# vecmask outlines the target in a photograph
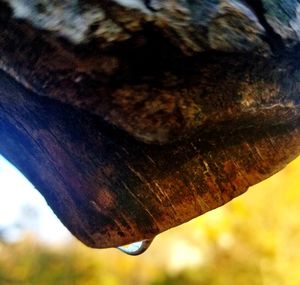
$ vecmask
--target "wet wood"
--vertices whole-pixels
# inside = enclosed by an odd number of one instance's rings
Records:
[[[167,146],[153,146],[138,142],[119,130],[112,128],[95,116],[74,109],[67,105],[34,95],[3,74],[0,77],[0,152],[22,171],[44,196],[49,204],[58,216],[74,235],[88,245],[94,247],[112,247],[146,238],[150,238],[169,228],[180,224],[205,212],[222,205],[247,190],[248,187],[268,177],[285,166],[288,162],[296,157],[300,150],[300,133],[297,121],[292,124],[275,126],[267,128],[232,131],[230,124],[226,131],[221,130],[206,134],[198,134],[191,140]]]
[[[287,68],[294,68],[274,61],[274,57],[290,54],[296,48],[298,40],[296,31],[282,38],[273,23],[282,22],[282,28],[286,23],[281,19],[283,3],[271,5],[265,3],[266,15],[261,2],[255,1],[203,1],[193,3],[172,1],[158,1],[159,5],[156,12],[149,10],[142,1],[136,0],[139,4],[136,9],[121,6],[111,0],[109,5],[104,1],[87,1],[86,5],[75,3],[32,0],[30,5],[25,1],[2,1],[0,20],[2,30],[0,34],[0,67],[29,89],[40,95],[54,98],[98,115],[108,122],[124,130],[144,142],[164,144],[186,137],[209,125],[214,125],[215,120],[226,121],[226,112],[236,113],[237,109],[232,112],[231,99],[237,100],[235,93],[254,93],[255,100],[239,107],[245,113],[262,103],[273,104],[264,98],[271,92],[264,92],[264,87],[252,85],[261,77],[263,82],[268,81],[268,88],[276,91],[281,88],[280,76],[287,78]],[[208,108],[209,104],[219,106],[218,102],[209,102],[216,97],[224,102],[225,108]],[[290,19],[291,23],[285,30],[291,29],[298,23],[297,17],[291,14]],[[267,74],[263,73],[266,58],[270,60],[274,70],[266,68]],[[252,62],[257,62],[261,70],[248,70],[253,67]],[[296,10],[298,6],[290,4],[288,8]],[[296,57],[291,56],[289,63]],[[220,92],[225,97],[220,99]],[[250,117],[249,124],[254,124]]]
[[[0,74],[0,152],[20,169],[42,194],[56,214],[75,236],[91,247],[112,247],[143,239],[150,239],[159,233],[222,205],[244,192],[251,186],[279,171],[300,153],[299,90],[298,4],[291,1],[185,1],[157,1],[146,5],[141,1],[133,1],[134,7],[106,1],[51,2],[0,0]],[[27,2],[26,10],[22,5]]]

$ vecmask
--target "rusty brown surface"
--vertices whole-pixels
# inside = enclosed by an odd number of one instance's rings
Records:
[[[138,8],[126,7],[110,1],[60,1],[41,6],[33,0],[27,16],[15,8],[24,0],[1,0],[0,5],[0,67],[4,72],[0,74],[0,152],[18,167],[43,195],[57,215],[76,237],[91,247],[112,247],[143,239],[150,239],[159,233],[222,205],[246,191],[248,187],[276,173],[299,154],[299,53],[297,28],[297,4],[282,0],[272,4],[267,1],[199,1],[158,1],[159,7],[145,7],[142,1],[137,0]],[[283,18],[283,10],[288,11],[289,19]],[[79,26],[72,25],[75,20],[81,22]]]
[[[164,1],[158,13],[138,9],[128,9],[117,4],[105,5],[106,1],[92,2],[86,7],[78,3],[68,5],[64,2],[49,5],[47,15],[37,11],[34,0],[27,8],[30,12],[26,17],[17,9],[23,1],[17,1],[4,1],[7,5],[6,10],[3,5],[0,19],[2,30],[0,34],[0,67],[28,88],[37,94],[50,97],[96,114],[108,122],[124,130],[144,142],[164,144],[193,134],[200,128],[214,126],[215,121],[227,121],[230,116],[237,117],[240,109],[251,125],[257,105],[264,104],[269,106],[274,103],[264,99],[264,90],[259,90],[256,85],[257,78],[261,76],[262,85],[272,89],[272,97],[276,97],[276,91],[280,102],[281,77],[286,77],[287,70],[286,63],[274,60],[270,49],[278,49],[279,42],[274,35],[266,30],[250,5],[229,1],[216,1],[215,5],[205,1],[201,4],[195,4],[203,18],[199,19],[191,8],[175,2]],[[74,27],[73,19],[88,18],[86,30],[91,29],[94,19],[102,30],[111,32],[114,26],[99,21],[99,13],[107,15],[102,19],[109,19],[121,26],[120,32],[130,34],[122,40],[115,38],[108,39],[87,32],[82,34],[83,39],[78,44],[71,40],[73,34],[80,34],[80,27]],[[199,47],[187,54],[185,50],[189,44]],[[245,91],[254,100],[242,101]],[[253,72],[253,62],[259,66]],[[56,29],[52,28],[53,22],[57,23]],[[160,26],[160,21],[166,21],[164,25]]]
[[[182,223],[221,205],[244,192],[250,186],[268,177],[282,168],[300,152],[300,133],[296,123],[277,125],[272,128],[237,131],[230,130],[197,135],[191,140],[167,146],[152,146],[137,142],[124,133],[114,130],[94,116],[84,112],[80,112],[66,105],[35,96],[1,73],[0,105],[1,109],[0,116],[1,152],[22,171],[45,197],[55,212],[72,233],[85,243],[93,247],[111,247],[146,238],[150,238],[167,229]]]

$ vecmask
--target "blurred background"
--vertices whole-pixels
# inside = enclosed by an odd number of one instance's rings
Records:
[[[161,234],[156,238],[148,251],[139,257],[128,256],[115,249],[96,250],[87,248],[69,234],[57,219],[42,197],[33,187],[16,169],[0,155],[0,285],[7,285],[84,285],[122,285],[230,285],[234,284],[243,285],[280,285],[300,285],[300,277],[300,157],[293,162],[284,170],[267,180],[249,189],[247,193],[220,208],[210,212],[190,222]]]

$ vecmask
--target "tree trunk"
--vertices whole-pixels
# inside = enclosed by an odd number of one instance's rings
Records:
[[[68,1],[52,2],[0,0],[0,67],[4,72],[0,73],[0,152],[20,169],[42,194],[58,216],[76,237],[91,247],[112,247],[143,239],[149,239],[161,232],[224,204],[247,190],[247,188],[280,170],[300,153],[299,104],[299,91],[298,4],[291,1],[206,1],[158,1],[145,5],[141,0],[131,1],[131,7],[122,7],[123,1]]]

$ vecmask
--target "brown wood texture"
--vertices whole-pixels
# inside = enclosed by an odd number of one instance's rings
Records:
[[[53,210],[74,235],[91,247],[113,247],[143,239],[150,239],[159,233],[222,205],[246,191],[248,187],[276,173],[300,153],[299,104],[299,59],[297,2],[293,1],[157,1],[154,7],[146,7],[142,1],[133,1],[137,7],[126,7],[111,1],[50,2],[46,1],[0,0],[0,75],[0,152],[20,169],[43,195]]]
[[[39,97],[27,91],[2,73],[0,79],[0,145],[1,153],[19,168],[33,183],[44,196],[54,211],[71,232],[86,244],[93,247],[111,247],[146,238],[150,238],[167,229],[193,218],[225,203],[244,192],[250,186],[268,177],[283,167],[300,152],[300,132],[296,121],[292,124],[275,126],[259,130],[255,128],[236,131],[232,130],[230,125],[225,133],[216,131],[210,134],[196,136],[191,140],[167,146],[153,146],[138,142],[119,130],[113,129],[94,116],[58,102]]]
[[[291,66],[283,66],[275,61],[272,69],[267,69],[264,75],[265,63],[259,63],[267,58],[272,61],[273,57],[293,53],[298,41],[296,32],[282,38],[271,25],[281,19],[274,20],[268,13],[282,15],[281,9],[297,10],[297,5],[287,1],[278,1],[277,5],[266,6],[266,15],[262,13],[257,1],[215,1],[195,1],[193,5],[186,1],[160,1],[161,7],[158,12],[141,9],[129,9],[112,1],[85,1],[71,4],[67,1],[53,2],[1,0],[0,21],[2,29],[0,35],[0,67],[29,89],[40,95],[51,97],[96,114],[108,122],[126,131],[140,140],[150,143],[168,143],[190,135],[219,121],[226,121],[228,116],[238,116],[237,112],[249,113],[260,104],[273,104],[264,97],[273,96],[281,87],[281,77],[288,78],[287,69],[296,68],[292,62],[296,57],[290,56]],[[256,93],[253,100],[237,102],[232,102],[231,98],[236,99],[235,92],[242,94]],[[252,86],[257,80],[267,82],[268,86]],[[257,62],[259,68],[254,71],[249,70],[248,66],[253,69],[253,62]],[[297,18],[291,14],[289,19],[293,23],[297,23]],[[81,34],[80,41],[75,41],[74,36]],[[273,90],[265,92],[265,87]],[[281,26],[285,27],[286,23],[282,21]],[[103,33],[94,33],[100,29]],[[209,104],[217,107],[208,108]],[[142,5],[142,1],[135,0]],[[210,102],[216,98],[217,102]],[[225,58],[230,55],[232,59]]]

